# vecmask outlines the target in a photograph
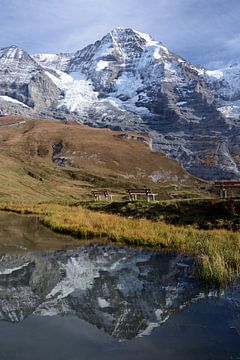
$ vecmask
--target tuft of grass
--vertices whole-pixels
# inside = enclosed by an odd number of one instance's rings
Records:
[[[23,214],[34,214],[38,216],[44,224],[53,230],[60,233],[67,234],[83,239],[100,238],[110,241],[135,246],[146,247],[154,249],[165,249],[171,251],[187,253],[194,255],[197,259],[199,276],[204,280],[208,282],[213,281],[219,284],[223,284],[233,281],[234,277],[240,278],[240,233],[221,229],[211,230],[200,230],[190,226],[186,227],[173,225],[162,222],[154,222],[150,220],[127,218],[121,216],[93,211],[81,207],[51,204],[33,205],[29,206],[21,205],[0,204],[0,209],[5,210],[14,211]]]

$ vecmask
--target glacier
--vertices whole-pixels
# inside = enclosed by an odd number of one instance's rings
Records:
[[[101,39],[73,53],[47,54],[35,54],[31,56],[17,46],[0,49],[0,114],[23,115],[39,118],[70,119],[86,125],[147,134],[151,138],[152,150],[162,152],[181,163],[184,168],[194,175],[207,179],[239,178],[240,172],[240,160],[238,142],[239,137],[240,91],[240,64],[234,64],[220,70],[209,70],[191,63],[167,49],[162,43],[154,40],[150,35],[128,28],[116,28]]]

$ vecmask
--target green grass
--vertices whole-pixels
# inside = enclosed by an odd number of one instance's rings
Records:
[[[9,210],[25,214],[34,214],[40,217],[41,221],[47,226],[53,230],[60,233],[72,235],[80,239],[101,238],[113,242],[134,246],[145,247],[155,249],[162,249],[184,253],[188,253],[197,257],[199,277],[208,282],[213,281],[219,284],[224,284],[233,281],[234,277],[240,278],[240,233],[224,230],[200,230],[190,226],[186,227],[167,224],[163,222],[155,222],[145,219],[133,219],[111,214],[102,213],[75,206],[53,205],[34,205],[30,206],[18,205],[6,205],[2,204],[0,207],[3,210]]]

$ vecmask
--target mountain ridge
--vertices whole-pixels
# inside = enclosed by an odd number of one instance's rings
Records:
[[[6,68],[0,52],[0,114],[19,115],[65,119],[73,119],[80,123],[96,127],[105,127],[118,130],[148,133],[153,139],[153,150],[163,152],[168,156],[178,161],[194,175],[207,179],[230,178],[238,178],[240,174],[240,150],[238,146],[239,129],[238,102],[239,97],[238,80],[233,87],[228,70],[228,80],[223,79],[219,72],[210,71],[202,67],[194,65],[168,50],[165,46],[148,35],[129,28],[116,28],[101,39],[73,53],[47,54],[36,54],[30,57],[37,66],[32,68],[32,61],[26,67],[27,77],[23,83],[14,79],[15,62],[10,66],[7,86],[4,81]],[[10,100],[6,101],[6,96],[22,103],[22,105]],[[17,69],[22,69],[19,63]],[[234,97],[230,96],[234,92]]]

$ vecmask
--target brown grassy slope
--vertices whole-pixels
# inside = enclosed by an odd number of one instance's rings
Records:
[[[107,129],[96,129],[74,123],[66,123],[49,120],[32,120],[20,118],[0,118],[0,124],[26,120],[25,124],[11,127],[7,126],[0,126],[0,201],[49,201],[72,200],[87,197],[92,188],[101,188],[106,187],[116,193],[123,194],[126,186],[150,186],[159,193],[161,198],[167,198],[169,194],[174,192],[179,194],[186,193],[199,195],[198,187],[201,182],[188,174],[174,161],[159,153],[151,152],[147,144],[143,142],[119,137],[120,132],[113,132]],[[52,162],[53,144],[62,143],[62,150],[58,156],[64,157],[71,166],[61,167]],[[158,182],[152,182],[152,177],[159,178]]]

